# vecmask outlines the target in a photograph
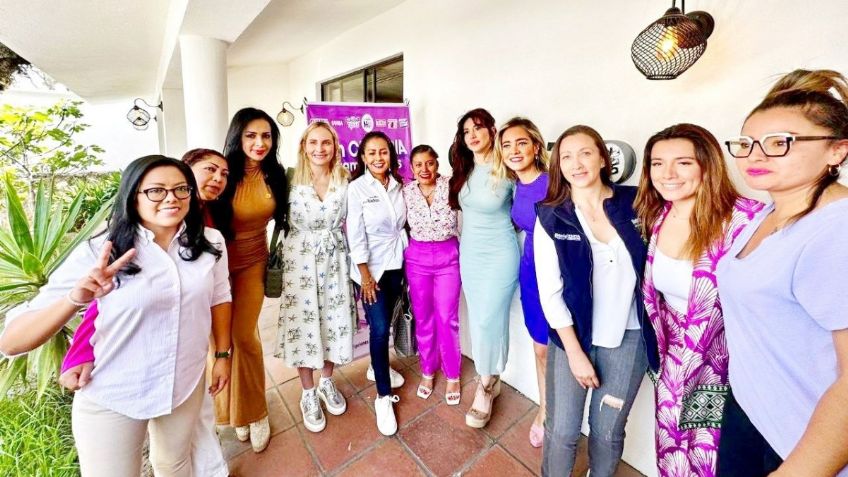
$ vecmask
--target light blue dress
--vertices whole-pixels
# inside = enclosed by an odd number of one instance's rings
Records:
[[[472,343],[472,355],[477,373],[481,375],[499,375],[503,372],[508,356],[510,305],[518,283],[518,273],[520,253],[516,233],[510,217],[514,184],[507,179],[501,180],[497,187],[492,187],[491,164],[475,164],[474,169],[459,195],[459,201],[462,208],[462,226],[460,244],[460,272],[469,315],[469,327]]]

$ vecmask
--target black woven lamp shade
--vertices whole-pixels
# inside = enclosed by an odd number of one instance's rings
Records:
[[[659,19],[647,27],[636,37],[631,48],[632,60],[641,73],[651,80],[663,80],[674,79],[694,64],[706,49],[707,39],[712,32],[714,24],[712,17],[705,12],[692,12],[684,15],[679,8],[672,7]]]

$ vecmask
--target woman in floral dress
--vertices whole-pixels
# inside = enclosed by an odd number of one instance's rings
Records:
[[[341,224],[345,221],[348,174],[342,166],[338,137],[332,127],[321,121],[308,126],[301,139],[297,165],[291,182],[289,222],[290,230],[283,243],[284,259],[283,289],[278,327],[278,347],[276,353],[289,366],[298,368],[303,391],[300,406],[305,427],[312,432],[320,432],[327,425],[321,402],[330,414],[339,415],[346,411],[346,400],[336,388],[332,378],[334,365],[351,362],[355,311],[352,298],[346,243]],[[321,376],[316,390],[313,373],[314,369],[321,369]]]

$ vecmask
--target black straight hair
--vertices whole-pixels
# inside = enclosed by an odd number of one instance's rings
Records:
[[[271,117],[263,111],[249,106],[236,112],[231,121],[226,137],[223,153],[228,163],[230,171],[227,185],[218,200],[208,204],[215,225],[228,241],[234,239],[235,233],[232,227],[233,213],[233,200],[237,188],[245,176],[245,166],[248,160],[242,146],[242,133],[250,122],[260,119],[265,121],[269,124],[271,132],[271,147],[266,156],[260,163],[260,168],[264,176],[265,181],[274,197],[276,204],[273,216],[276,227],[284,228],[288,206],[288,186],[284,169],[278,161],[279,137],[279,130]]]
[[[363,175],[367,169],[364,160],[364,152],[366,144],[373,139],[383,139],[387,144],[390,156],[389,167],[388,173],[399,183],[403,183],[401,176],[399,174],[399,161],[397,153],[393,143],[387,135],[381,131],[371,131],[364,136],[360,142],[356,157],[356,167],[352,175],[352,181]]]
[[[107,240],[112,242],[110,263],[120,257],[129,250],[135,247],[136,239],[141,221],[137,208],[137,203],[140,184],[149,171],[159,167],[173,167],[179,170],[193,191],[190,197],[189,210],[184,220],[185,228],[177,239],[181,247],[180,256],[185,261],[196,261],[205,251],[220,259],[222,252],[209,242],[204,235],[204,226],[196,180],[190,166],[176,159],[160,155],[147,155],[132,161],[122,173],[121,180],[112,211],[107,221],[107,229],[96,236],[107,235]],[[131,261],[119,273],[126,275],[134,275],[142,270],[139,266]]]

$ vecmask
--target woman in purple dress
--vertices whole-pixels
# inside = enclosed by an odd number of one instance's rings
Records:
[[[661,477],[684,476],[715,477],[722,413],[728,390],[728,356],[721,303],[718,296],[715,273],[718,261],[725,255],[735,239],[763,205],[758,202],[740,197],[729,179],[719,144],[712,134],[704,128],[690,124],[677,124],[657,133],[648,140],[645,150],[642,175],[636,205],[645,234],[650,240],[643,284],[645,308],[656,334],[660,361],[660,371],[652,377],[656,386],[656,445],[658,470]]]
[[[544,199],[547,193],[549,156],[541,133],[533,122],[525,118],[515,117],[502,126],[496,137],[495,151],[499,158],[495,163],[497,168],[505,168],[506,176],[515,181],[515,190],[511,212],[511,218],[520,230],[525,231],[523,251],[520,259],[519,276],[520,295],[525,324],[534,342],[534,349],[536,360],[536,371],[540,400],[539,411],[530,429],[529,440],[533,447],[541,447],[544,439],[545,401],[545,368],[547,356],[548,326],[541,307],[534,263],[533,244],[533,231],[536,220],[535,204]]]

